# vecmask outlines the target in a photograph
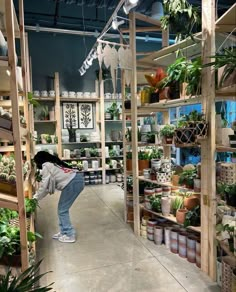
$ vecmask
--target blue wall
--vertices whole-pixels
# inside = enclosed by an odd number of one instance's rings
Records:
[[[36,90],[48,90],[53,89],[53,78],[55,72],[59,72],[60,80],[60,90],[85,91],[94,91],[95,87],[95,80],[96,76],[94,71],[98,69],[98,62],[96,59],[92,66],[87,71],[85,75],[81,77],[78,70],[87,56],[87,54],[96,41],[95,37],[84,37],[76,35],[58,34],[39,32],[29,32],[29,50],[32,62],[32,67],[33,89]],[[137,51],[149,51],[158,50],[161,44],[142,41],[143,40],[137,42]]]

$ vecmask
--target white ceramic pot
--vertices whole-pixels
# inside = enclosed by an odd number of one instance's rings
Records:
[[[39,90],[35,90],[34,92],[33,90],[33,94],[35,97],[39,97],[40,95],[40,91]]]
[[[43,97],[47,97],[48,96],[48,92],[46,90],[42,90],[44,91],[41,91],[41,96]]]
[[[90,92],[84,92],[83,94],[84,98],[90,98],[91,94]]]
[[[157,159],[151,159],[151,168],[157,171],[160,169],[161,165],[161,160]]]
[[[111,93],[105,93],[105,99],[110,99],[111,97]]]
[[[141,133],[146,133],[151,132],[151,125],[142,125],[141,128]]]
[[[83,92],[77,92],[76,95],[77,98],[83,98]]]
[[[150,179],[150,177],[151,169],[143,169],[143,174],[144,178],[149,179]]]
[[[96,92],[92,92],[91,94],[91,98],[97,98],[97,93]]]
[[[166,182],[166,173],[157,172],[157,182],[162,183]]]
[[[98,165],[99,167],[98,162],[97,160],[93,160],[92,163],[92,167],[94,170],[98,170]]]
[[[83,162],[83,170],[86,171],[88,170],[88,162],[89,161],[85,160]]]
[[[50,90],[49,93],[49,97],[55,97],[55,91],[54,90]]]
[[[68,149],[64,149],[63,154],[64,158],[69,159],[70,159],[70,150]]]
[[[61,97],[62,96],[63,98],[67,98],[68,96],[68,91],[62,91]]]
[[[70,98],[75,98],[76,94],[74,91],[69,91],[69,93],[68,94]]]
[[[168,216],[170,215],[171,203],[171,198],[169,197],[162,197],[161,200],[161,207],[162,213],[164,216]]]

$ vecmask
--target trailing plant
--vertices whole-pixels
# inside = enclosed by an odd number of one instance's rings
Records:
[[[45,137],[47,143],[50,143],[48,144],[52,143],[52,139],[50,135],[48,133]]]
[[[31,266],[18,276],[16,276],[12,275],[11,270],[12,269],[9,269],[6,275],[2,275],[0,278],[0,291],[9,292],[46,292],[51,290],[54,288],[50,287],[55,283],[53,282],[46,286],[40,286],[39,283],[40,279],[45,275],[51,272],[52,271],[41,274],[38,272],[40,272],[40,268],[39,268],[42,261],[41,259],[39,262]]]
[[[178,41],[189,36],[193,39],[193,31],[198,29],[201,23],[200,16],[200,12],[199,8],[193,6],[186,0],[163,0],[164,8],[164,16],[160,18],[162,28],[166,30],[169,26],[172,32],[176,33],[176,40]]]
[[[190,210],[187,212],[184,224],[184,227],[193,226],[200,226],[200,206],[197,206],[195,207],[191,210]]]
[[[236,183],[231,185],[230,185],[222,182],[217,184],[217,191],[220,195],[225,196],[226,194],[229,198],[234,197],[236,196]],[[223,198],[224,200],[224,197]]]
[[[174,125],[165,125],[160,131],[161,136],[170,138],[173,137],[174,133],[175,127]]]

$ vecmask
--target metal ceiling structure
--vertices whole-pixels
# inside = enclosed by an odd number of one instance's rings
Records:
[[[101,32],[115,9],[119,1],[117,0],[39,0],[24,0],[25,16],[25,24],[29,26],[33,26],[38,28],[42,27],[59,29],[72,30],[91,32]],[[135,10],[146,15],[151,15],[152,4],[158,0],[140,0]],[[218,8],[218,14],[219,16],[225,12],[235,1],[233,0],[216,0]],[[201,6],[201,0],[188,0],[195,6]],[[152,33],[150,37],[160,37],[160,33]],[[122,15],[123,11],[121,9],[120,14]],[[139,34],[144,36],[146,34]],[[18,9],[16,4],[16,10]],[[142,26],[141,22],[139,26]],[[128,27],[128,22],[126,24]]]

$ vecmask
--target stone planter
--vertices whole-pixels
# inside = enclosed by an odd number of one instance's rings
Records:
[[[190,235],[189,237],[188,235],[187,242],[187,260],[192,263],[195,263],[196,261],[196,239],[195,237]]]
[[[171,227],[165,227],[164,232],[164,237],[166,248],[170,249],[170,233],[172,229]]]
[[[171,252],[177,254],[178,252],[178,230],[176,229],[172,229],[170,232],[170,248]]]
[[[159,226],[155,226],[154,229],[154,240],[155,244],[160,245],[162,244],[163,240],[163,227]]]
[[[169,197],[162,197],[161,200],[161,207],[162,213],[164,216],[168,216],[170,215],[171,203],[171,198]]]
[[[201,191],[201,180],[199,179],[194,179],[194,192],[200,193]]]
[[[178,237],[179,247],[179,256],[183,258],[186,258],[187,256],[187,236],[188,236],[187,232],[180,232]]]

